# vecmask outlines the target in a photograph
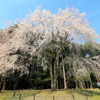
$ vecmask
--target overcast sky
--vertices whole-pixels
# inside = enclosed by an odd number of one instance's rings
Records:
[[[0,28],[3,28],[4,26],[4,24],[2,24],[6,21],[4,20],[11,20],[15,21],[18,17],[19,19],[21,14],[23,18],[24,18],[26,14],[29,14],[29,10],[34,11],[34,10],[37,6],[41,5],[42,10],[43,9],[46,9],[53,13],[54,14],[56,14],[57,13],[59,8],[63,9],[62,10],[66,8],[68,3],[71,3],[71,7],[75,7],[74,8],[79,10],[81,12],[79,13],[86,12],[86,17],[85,17],[88,21],[91,24],[89,25],[91,28],[95,28],[95,32],[100,36],[100,27],[99,29],[100,25],[100,0],[0,0]],[[100,44],[100,40],[99,38],[99,42]]]

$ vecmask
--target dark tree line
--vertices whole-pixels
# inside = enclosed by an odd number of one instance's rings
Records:
[[[67,81],[66,82],[66,88],[91,88],[96,87],[97,78],[96,77],[93,71],[94,70],[90,70],[88,75],[86,76],[83,74],[76,78],[76,77],[73,73],[73,61],[74,61],[77,59],[83,58],[87,60],[91,58],[91,57],[98,56],[100,55],[100,51],[97,49],[92,48],[92,44],[88,42],[83,45],[82,44],[78,44],[73,42],[74,43],[71,43],[63,49],[63,50],[59,57],[60,61],[59,63],[58,76],[58,89],[63,88],[65,87],[65,83],[63,82]],[[6,77],[1,77],[0,82],[0,88],[3,89],[9,90],[24,89],[50,89],[51,87],[51,82],[50,73],[48,67],[44,69],[42,65],[41,67],[42,61],[40,58],[39,61],[37,56],[33,56],[31,60],[29,59],[30,57],[31,56],[26,53],[22,53],[21,51],[18,51],[15,53],[19,55],[18,61],[16,61],[16,64],[25,64],[27,66],[29,73],[27,74],[20,75],[21,72],[17,70],[16,69],[13,73],[13,70],[9,70],[7,73]],[[42,52],[44,55],[44,52],[47,53],[48,56],[50,56],[50,52],[48,48],[46,51]],[[56,50],[54,50],[53,57],[53,61],[55,61]],[[64,75],[63,66],[64,64],[65,74],[65,81],[64,80]],[[47,67],[48,65],[48,63],[44,63],[46,64]],[[78,70],[80,69],[75,68]],[[78,63],[80,63],[79,60]],[[64,62],[63,64],[61,63]],[[12,53],[11,55],[13,55]],[[63,61],[62,59],[63,57]],[[76,59],[74,60],[72,59]],[[99,44],[98,45],[99,47]],[[82,82],[84,83],[81,83]],[[84,85],[81,85],[82,84]]]

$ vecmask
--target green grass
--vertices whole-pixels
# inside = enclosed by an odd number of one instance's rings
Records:
[[[55,99],[56,100],[73,100],[73,94],[75,98],[75,100],[86,100],[86,94],[88,99],[89,100],[100,100],[100,90],[98,89],[81,89],[83,90],[79,89],[68,89],[66,90],[62,90],[54,91],[54,92],[50,90],[25,90],[15,91],[15,95],[13,98],[14,91],[1,91],[0,94],[0,100],[19,100],[19,99],[21,93],[21,100],[33,100],[34,96],[35,93],[35,100],[53,100],[53,95]],[[92,90],[92,94],[91,96],[91,92]]]

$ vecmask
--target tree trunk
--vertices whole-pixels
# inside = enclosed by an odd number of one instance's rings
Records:
[[[84,88],[86,88],[85,81],[84,83]]]
[[[88,88],[89,88],[88,81],[86,81],[87,87]]]
[[[61,69],[60,72],[60,90],[62,88],[61,81]]]
[[[78,89],[78,83],[76,79],[76,89]]]
[[[66,79],[65,72],[64,63],[63,65],[63,71],[64,83],[64,89],[67,89]]]
[[[54,88],[54,78],[52,68],[52,59],[49,64],[50,64],[50,69],[49,67],[50,71],[51,83],[51,89],[53,92]]]
[[[54,65],[54,90],[57,90],[57,84],[58,74],[59,62],[59,55],[61,52],[61,50],[59,50],[57,54],[56,59]]]
[[[90,88],[93,88],[91,77],[89,74],[90,86]]]
[[[11,82],[9,82],[9,88],[8,88],[10,91],[11,87]]]
[[[50,75],[51,79],[51,89],[53,92],[54,88],[54,84],[53,75],[52,74]]]
[[[58,79],[57,81],[57,91],[58,89]]]
[[[57,68],[55,64],[54,67],[54,91],[57,90]]]
[[[80,84],[80,85],[83,90],[83,85],[81,81]]]
[[[6,76],[4,76],[4,78],[2,90],[5,90],[6,82]]]
[[[0,86],[0,90],[2,90],[2,88],[4,77],[2,77]]]
[[[37,84],[35,87],[35,91],[37,88]]]
[[[15,73],[15,77],[14,88],[12,89],[16,90],[18,86],[18,73]]]
[[[58,69],[57,71],[57,91],[58,89]]]

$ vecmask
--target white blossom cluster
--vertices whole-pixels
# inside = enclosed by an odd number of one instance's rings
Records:
[[[59,9],[58,13],[57,14],[53,14],[47,10],[41,10],[41,7],[39,7],[33,12],[30,11],[30,14],[27,15],[25,19],[21,19],[21,20],[18,24],[17,22],[17,26],[10,35],[10,38],[5,43],[0,46],[0,74],[5,72],[10,69],[15,69],[16,67],[19,71],[19,68],[23,68],[23,70],[26,70],[26,67],[20,66],[15,65],[14,63],[16,60],[18,55],[13,55],[9,56],[10,53],[14,53],[19,50],[24,52],[28,52],[31,55],[39,55],[38,53],[44,48],[53,40],[54,42],[54,40],[58,43],[64,43],[72,41],[83,41],[81,42],[89,41],[93,42],[96,38],[97,40],[97,36],[95,33],[93,29],[89,28],[89,26],[87,20],[85,20],[84,15],[85,17],[85,13],[83,13],[79,14],[79,11],[77,9],[71,8],[69,6],[64,10]],[[4,35],[5,34],[9,31],[4,31]],[[57,45],[58,50],[59,49],[59,45]],[[6,27],[5,29],[7,29]],[[5,37],[6,39],[6,36]]]
[[[94,75],[95,75],[98,80],[100,76],[100,56],[95,56],[93,57],[92,57],[88,59],[86,59],[82,57],[77,57],[79,58],[75,57],[77,58],[65,57],[65,59],[63,61],[64,66],[65,64],[65,69],[67,69],[67,73],[70,75],[72,75],[77,79],[81,78],[83,76],[88,76],[90,72],[91,71],[92,71]]]

